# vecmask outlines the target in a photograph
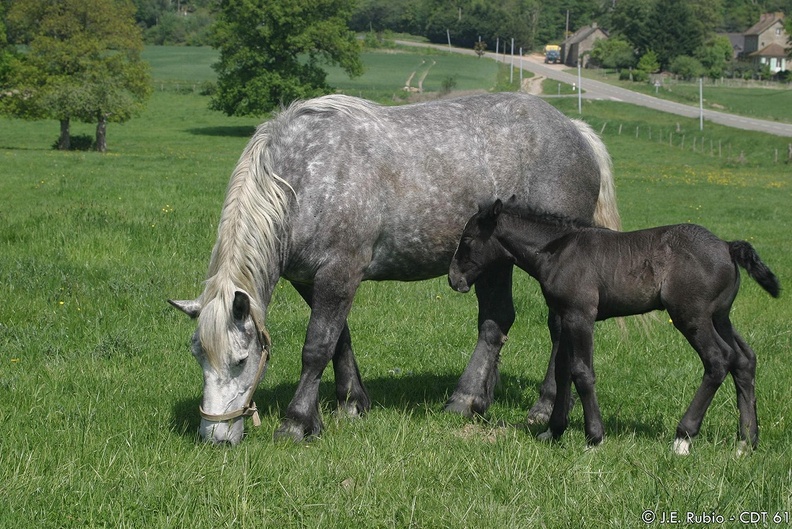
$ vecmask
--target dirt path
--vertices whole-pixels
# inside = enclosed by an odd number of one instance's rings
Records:
[[[546,78],[545,76],[537,75],[528,79],[523,79],[521,89],[522,92],[534,95],[541,95],[543,92],[542,83]]]

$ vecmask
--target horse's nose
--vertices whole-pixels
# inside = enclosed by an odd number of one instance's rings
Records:
[[[454,279],[450,273],[448,279],[450,287],[455,290],[461,293],[467,293],[470,289],[465,278],[460,276],[458,279]]]
[[[244,434],[244,421],[240,420],[228,422],[219,422],[209,421],[202,419],[199,429],[199,433],[203,441],[216,445],[229,445],[234,446],[240,443]]]

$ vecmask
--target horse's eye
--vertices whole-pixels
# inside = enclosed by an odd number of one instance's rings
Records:
[[[238,360],[234,363],[234,367],[241,368],[245,366],[247,359],[247,357],[245,357]]]

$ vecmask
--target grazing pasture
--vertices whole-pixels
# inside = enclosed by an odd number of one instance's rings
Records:
[[[501,360],[502,381],[485,418],[473,421],[440,412],[470,356],[475,340],[476,299],[453,292],[444,278],[418,283],[364,283],[349,317],[358,361],[374,407],[364,420],[335,419],[332,372],[326,371],[320,394],[327,432],[308,444],[272,443],[272,435],[295,389],[308,309],[289,285],[279,285],[267,319],[274,346],[270,368],[256,395],[263,422],[234,450],[197,443],[201,373],[187,346],[195,325],[165,303],[166,298],[201,292],[228,177],[258,120],[226,117],[206,110],[206,97],[158,90],[143,117],[109,129],[109,153],[51,151],[58,123],[0,120],[0,425],[0,527],[361,527],[639,527],[652,516],[722,516],[726,527],[764,511],[770,527],[774,516],[792,512],[792,407],[790,401],[792,307],[787,291],[773,301],[753,281],[745,280],[733,309],[732,321],[758,354],[756,385],[761,445],[750,457],[734,458],[736,413],[731,389],[718,392],[689,457],[672,454],[673,429],[701,379],[701,363],[663,314],[642,324],[605,322],[596,325],[597,389],[607,433],[604,444],[586,452],[580,405],[572,409],[570,430],[559,443],[547,446],[534,438],[544,428],[523,426],[524,414],[537,395],[549,352],[544,305],[537,284],[521,271],[515,275],[517,318]],[[603,137],[613,156],[620,208],[625,230],[686,221],[704,224],[723,239],[748,239],[785,286],[792,275],[790,166],[758,160],[736,163],[626,134],[619,135],[606,128]],[[586,102],[583,117],[598,125],[615,117],[647,127],[668,120],[665,116],[612,103]],[[778,139],[748,132],[740,137],[758,146]],[[734,132],[707,124],[707,133],[717,138]],[[75,134],[92,133],[93,126],[74,124]],[[558,102],[562,109],[575,113],[577,102]]]

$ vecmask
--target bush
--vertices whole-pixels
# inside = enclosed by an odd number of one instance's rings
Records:
[[[705,74],[705,69],[699,60],[688,56],[677,56],[671,63],[669,67],[670,71],[679,77],[686,80],[692,80],[701,77]]]
[[[624,69],[619,71],[619,79],[625,81],[641,82],[645,82],[649,79],[649,74],[645,71],[634,69]]]

